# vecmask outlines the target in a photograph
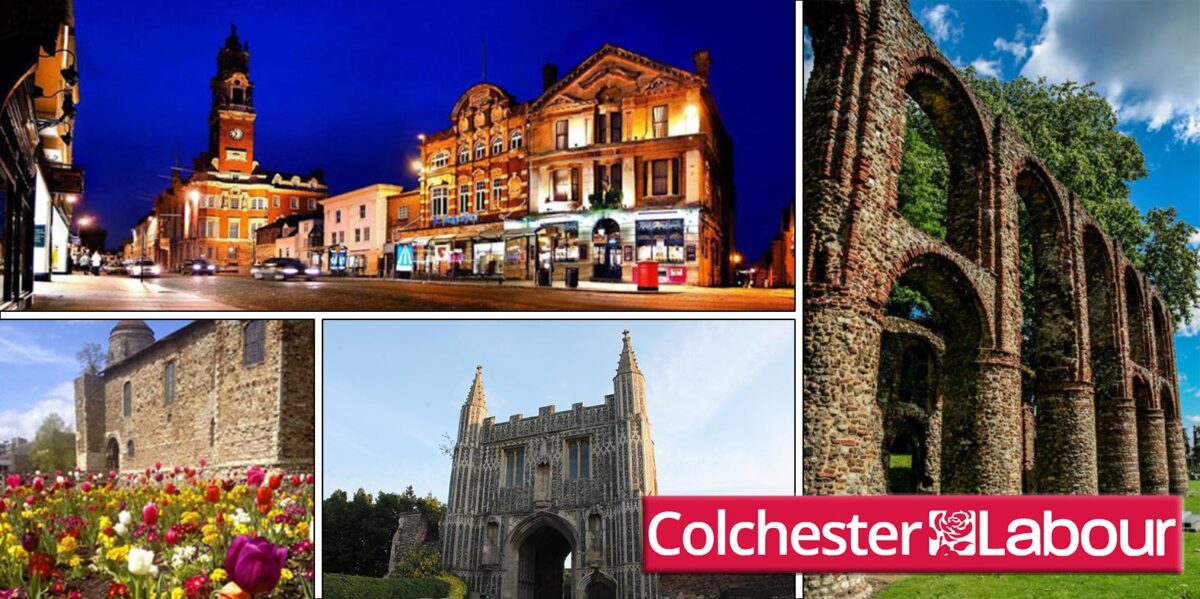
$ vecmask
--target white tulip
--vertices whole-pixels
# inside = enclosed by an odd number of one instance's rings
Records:
[[[128,531],[126,525],[121,523],[117,523],[113,528],[117,535],[122,537],[126,535]]]
[[[146,575],[151,573],[157,569],[153,563],[155,555],[153,551],[143,549],[135,547],[130,549],[128,559],[128,569],[130,573],[136,576]]]
[[[126,525],[130,524],[131,520],[131,514],[127,511],[121,511],[119,514],[118,519],[120,523]]]

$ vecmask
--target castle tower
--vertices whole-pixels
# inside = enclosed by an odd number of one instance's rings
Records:
[[[155,337],[153,332],[143,320],[121,320],[110,332],[106,366],[111,367],[155,342]]]
[[[632,498],[657,494],[656,469],[653,444],[646,405],[645,379],[638,365],[635,352],[632,348],[629,330],[624,330],[623,335],[623,345],[616,374],[613,379],[615,400],[613,413],[616,420],[626,420],[622,425],[626,428],[624,437],[628,442],[628,461],[623,462],[632,470],[625,479],[632,482],[633,488],[619,490]]]
[[[249,56],[248,43],[240,41],[235,26],[231,25],[231,32],[217,56],[217,72],[211,81],[212,97],[212,106],[210,114],[210,159],[215,159],[218,170],[251,173],[254,169],[254,134],[253,129],[255,118],[253,99],[254,86],[249,77]]]
[[[478,492],[475,484],[477,477],[476,458],[480,453],[481,429],[487,416],[487,412],[482,379],[482,365],[477,365],[474,379],[465,402],[460,411],[460,421],[452,468],[451,487],[447,505],[447,513],[474,510],[478,502]]]

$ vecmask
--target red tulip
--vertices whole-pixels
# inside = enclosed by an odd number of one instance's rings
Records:
[[[44,482],[43,478],[39,476],[34,478],[33,483],[33,489],[37,492],[41,492],[44,488]]]
[[[271,504],[272,495],[272,491],[270,487],[265,487],[259,487],[256,493],[256,503],[260,506]]]
[[[202,468],[206,466],[207,464],[206,460],[205,459],[201,459],[200,461],[199,459],[199,464]]]
[[[165,537],[165,542],[169,545],[175,545],[181,540],[181,536],[179,532],[173,528],[166,532]]]
[[[298,475],[292,475],[291,479],[291,483],[293,487],[297,487],[301,485],[302,481],[301,477]]]
[[[80,485],[81,489],[84,493],[90,492],[91,488],[91,484],[90,483],[85,481]]]
[[[313,484],[315,479],[313,474],[308,474],[305,480],[306,484],[312,485]]]
[[[159,519],[159,507],[153,503],[148,503],[143,510],[143,522],[150,527],[154,527],[157,523]]]
[[[206,489],[205,500],[211,503],[217,503],[220,499],[220,489],[215,485],[211,485]]]
[[[280,489],[281,483],[281,476],[278,474],[273,474],[269,476],[268,483],[271,489],[276,490]]]
[[[10,474],[7,478],[7,484],[8,488],[15,489],[21,485],[21,477],[16,474]]]
[[[161,462],[156,461],[155,464],[155,470],[160,470],[162,469],[162,465]]]

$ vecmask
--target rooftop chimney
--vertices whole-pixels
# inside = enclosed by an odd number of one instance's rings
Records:
[[[711,67],[711,57],[709,51],[706,49],[701,49],[693,52],[693,58],[695,66],[695,71],[697,75],[707,81]]]
[[[556,66],[552,64],[545,64],[542,69],[543,91],[547,90],[554,85],[558,78],[558,71]]]

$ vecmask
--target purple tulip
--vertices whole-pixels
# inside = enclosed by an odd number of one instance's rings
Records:
[[[264,594],[274,589],[280,578],[288,553],[285,548],[277,547],[265,538],[252,538],[247,535],[239,535],[228,548],[225,564],[225,569],[231,579],[244,591],[252,595]]]

